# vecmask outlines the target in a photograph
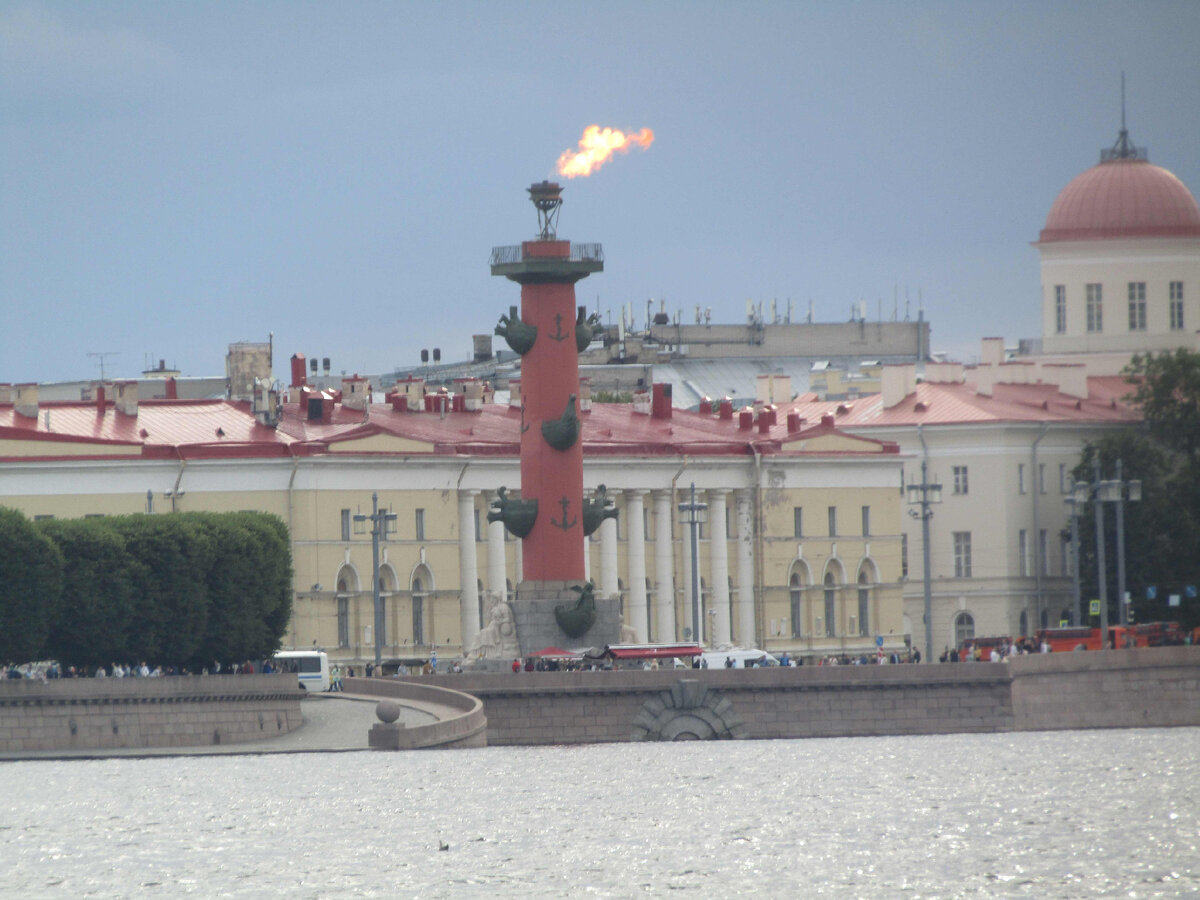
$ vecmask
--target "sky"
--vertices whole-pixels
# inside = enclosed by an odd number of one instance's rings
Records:
[[[1055,195],[1118,137],[1121,72],[1127,76],[1127,124],[1133,141],[1200,194],[1200,2],[662,2],[271,2],[0,2],[0,383],[92,379],[133,376],[161,360],[186,375],[220,375],[230,342],[274,340],[276,376],[286,380],[291,353],[330,358],[334,372],[376,374],[418,364],[421,348],[440,348],[445,362],[470,358],[473,334],[488,333],[519,296],[519,286],[489,274],[490,250],[534,237],[538,223],[524,189],[554,174],[555,161],[591,124],[656,133],[651,147],[617,156],[589,177],[566,180],[558,237],[604,244],[605,269],[577,285],[578,299],[614,323],[629,302],[641,328],[648,300],[692,322],[695,307],[711,308],[714,322],[743,322],[747,300],[823,321],[844,322],[861,300],[870,319],[926,310],[934,349],[970,363],[984,335],[1016,340],[1041,334],[1037,238]]]

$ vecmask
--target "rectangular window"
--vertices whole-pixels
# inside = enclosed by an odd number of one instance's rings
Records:
[[[1129,331],[1146,331],[1146,317],[1145,282],[1129,282],[1128,287],[1129,315]]]
[[[1046,493],[1045,463],[1039,463],[1038,470],[1038,491],[1042,494]]]
[[[415,539],[419,541],[425,540],[425,511],[422,507],[414,510]]]
[[[1059,488],[1060,494],[1065,494],[1069,492],[1066,464],[1060,462],[1059,467]]]
[[[870,627],[869,612],[869,602],[870,590],[860,587],[858,591],[858,632],[859,636],[868,636]]]
[[[1048,531],[1042,528],[1039,532],[1038,555],[1038,569],[1041,575],[1046,576],[1049,574],[1048,558]]]
[[[861,510],[862,520],[862,535],[865,537],[870,536],[870,506],[863,506]]]
[[[341,509],[341,541],[351,541],[351,509]]]
[[[1022,576],[1029,576],[1029,570],[1028,547],[1027,532],[1024,528],[1019,531],[1018,549],[1019,563],[1019,574]]]
[[[804,536],[803,531],[803,522],[802,507],[795,507],[793,512],[794,516],[794,537],[801,538]]]
[[[953,473],[954,480],[953,491],[954,495],[967,495],[969,491],[968,474],[968,466],[953,466]]]
[[[836,592],[831,586],[825,586],[824,593],[825,633],[826,637],[836,637]]]
[[[971,563],[971,532],[953,532],[954,567],[955,577],[960,578],[972,578]]]
[[[1099,283],[1086,284],[1086,310],[1087,332],[1092,333],[1102,332],[1102,287]]]
[[[1169,286],[1169,298],[1170,330],[1184,330],[1183,281],[1172,281]]]
[[[907,533],[901,533],[901,574],[902,578],[907,578],[909,573],[908,546],[908,537]]]
[[[1018,485],[1019,493],[1026,494],[1025,467],[1023,463],[1018,465]]]
[[[830,506],[828,509],[828,534],[831,538],[837,536],[837,510],[835,506]]]
[[[1063,577],[1068,577],[1072,575],[1070,560],[1071,554],[1071,545],[1070,538],[1066,536],[1060,536],[1060,544],[1061,564],[1060,575]]]
[[[648,507],[643,507],[643,535],[645,539],[651,541],[655,539],[652,526],[651,511]]]
[[[1066,292],[1065,285],[1055,285],[1055,333],[1062,334],[1066,332]]]

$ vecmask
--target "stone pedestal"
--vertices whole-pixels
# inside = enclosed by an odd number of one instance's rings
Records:
[[[524,581],[518,586],[515,599],[511,600],[522,657],[537,652],[549,646],[567,649],[582,647],[602,647],[620,641],[619,600],[615,597],[595,597],[596,618],[589,630],[577,638],[565,634],[558,625],[554,611],[557,606],[573,607],[580,595],[570,588],[580,582],[566,581]]]

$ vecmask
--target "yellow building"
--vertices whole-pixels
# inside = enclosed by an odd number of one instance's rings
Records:
[[[519,405],[495,404],[477,382],[454,394],[431,396],[415,383],[375,404],[365,379],[346,379],[342,391],[322,393],[296,387],[282,403],[263,391],[253,400],[138,400],[136,383],[101,385],[91,403],[38,403],[36,385],[0,386],[0,502],[35,518],[254,509],[278,515],[290,528],[294,561],[295,607],[285,646],[322,646],[336,658],[360,663],[374,657],[373,504],[395,518],[380,545],[378,576],[384,615],[384,654],[398,658],[455,657],[476,637],[492,598],[508,598],[521,584],[521,544],[486,516],[498,488],[519,489]],[[636,395],[633,404],[582,404],[586,489],[605,485],[619,512],[587,540],[587,571],[602,596],[619,595],[627,630],[639,641],[674,641],[698,634],[705,644],[733,643],[804,656],[874,653],[878,636],[889,650],[905,647],[901,579],[901,457],[894,443],[845,434],[830,416],[807,422],[794,413],[777,422],[775,408],[652,413],[648,395]],[[696,528],[699,623],[694,623],[690,525],[681,524],[679,505],[690,501],[693,484],[707,520]]]

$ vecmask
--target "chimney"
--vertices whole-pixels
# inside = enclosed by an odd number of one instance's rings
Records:
[[[1045,363],[1042,368],[1046,380],[1055,385],[1060,392],[1077,399],[1087,399],[1088,395],[1087,372],[1087,365],[1080,363],[1065,364],[1059,363]]]
[[[0,404],[8,404],[12,402],[12,385],[9,383],[0,383]]]
[[[929,383],[953,384],[962,383],[964,379],[962,362],[927,362],[925,366],[925,381]]]
[[[996,337],[982,338],[981,355],[980,361],[981,365],[988,365],[999,366],[1004,360],[1004,342],[1003,338]]]
[[[632,404],[634,414],[650,415],[652,411],[652,399],[650,391],[643,389],[634,390]]]
[[[802,428],[805,421],[798,413],[793,411],[788,413],[786,418],[787,432],[790,434],[799,432]]]
[[[761,434],[768,434],[771,425],[773,416],[770,407],[763,407],[758,414],[758,429]]]
[[[713,411],[713,406],[711,398],[705,396],[700,399],[698,411],[701,415],[711,415]]]
[[[654,418],[667,419],[672,418],[672,385],[668,383],[653,383],[652,415]]]
[[[403,392],[397,391],[387,394],[387,399],[394,411],[399,412],[408,412],[408,398]]]
[[[361,412],[367,410],[370,402],[370,387],[368,379],[356,375],[342,379],[342,404],[345,408]]]
[[[884,366],[881,373],[881,399],[883,409],[890,409],[902,402],[915,388],[915,364]]]
[[[509,380],[509,404],[510,408],[515,408],[519,409],[521,406],[521,378],[513,378]]]
[[[96,410],[97,414],[103,416],[106,410],[106,387],[102,382],[95,386],[94,390]]]
[[[302,387],[307,383],[306,376],[306,356],[302,353],[295,353],[291,358],[291,387]],[[313,362],[315,367],[316,360],[314,358]]]
[[[718,409],[718,418],[722,420],[733,420],[733,403],[732,398],[725,396],[720,402]]]
[[[789,375],[776,373],[756,376],[756,402],[764,405],[777,404],[783,402],[788,402],[792,399],[791,380]]]
[[[138,411],[138,387],[136,381],[114,382],[114,405],[118,413],[136,418]]]
[[[751,430],[753,426],[755,414],[753,408],[749,407],[744,407],[739,411],[738,418],[738,424],[739,430]]]
[[[996,379],[996,372],[994,366],[981,364],[973,369],[974,379],[974,389],[977,394],[983,396],[992,396],[994,383]]]
[[[37,419],[39,410],[38,393],[38,387],[36,383],[15,384],[16,393],[14,401],[14,410],[17,414],[27,418]]]
[[[177,383],[176,378],[173,376],[166,379],[165,386],[165,397],[169,400],[174,400],[178,399]]]

